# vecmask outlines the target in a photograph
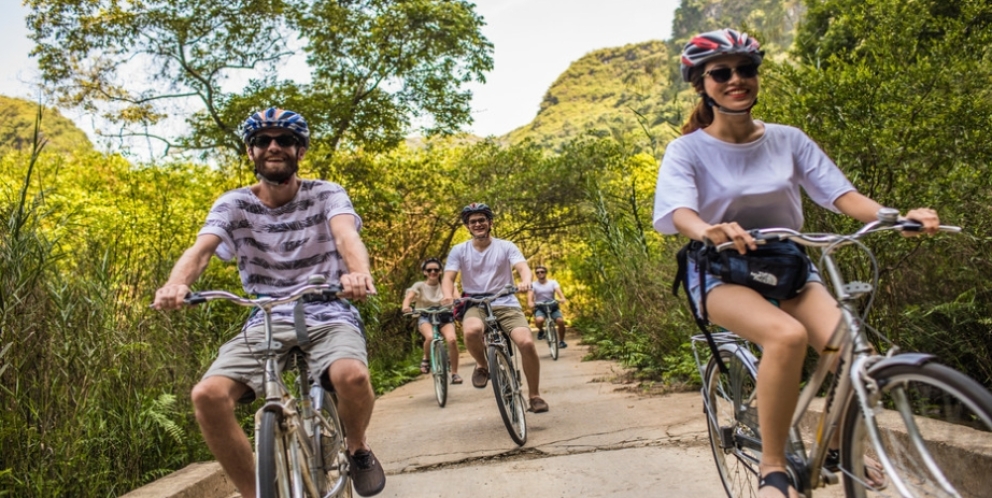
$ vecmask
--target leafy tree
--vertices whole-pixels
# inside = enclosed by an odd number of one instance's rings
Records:
[[[123,137],[163,122],[171,114],[190,115],[180,106],[192,99],[200,110],[188,118],[190,132],[176,140],[159,136],[166,144],[205,151],[220,146],[240,152],[237,126],[252,111],[267,105],[291,106],[313,120],[315,138],[329,142],[331,154],[341,145],[382,149],[397,144],[415,118],[430,123],[423,126],[428,133],[448,133],[471,121],[468,104],[472,93],[462,87],[471,80],[484,81],[484,73],[492,68],[492,45],[479,33],[483,22],[468,1],[436,0],[153,0],[126,3],[114,0],[26,0],[32,11],[28,18],[42,75],[63,103],[99,111],[121,127]],[[299,50],[309,63],[311,81],[302,84],[283,75],[284,63]],[[247,78],[253,78],[234,92],[228,88]]]
[[[992,152],[992,97],[988,47],[992,39],[992,4],[978,0],[904,2],[899,0],[810,1],[810,21],[802,26],[797,37],[798,64],[771,65],[762,82],[767,95],[760,110],[765,119],[796,125],[808,131],[863,192],[882,203],[904,209],[919,206],[935,206],[946,223],[964,226],[973,236],[944,236],[908,241],[885,237],[871,241],[882,265],[884,285],[879,291],[876,323],[901,346],[934,353],[988,385],[992,382],[988,359],[992,352],[987,318],[992,312],[992,289],[988,282],[990,254],[985,242],[992,228],[989,222]],[[807,223],[809,229],[850,230],[853,222],[817,209],[809,209]]]

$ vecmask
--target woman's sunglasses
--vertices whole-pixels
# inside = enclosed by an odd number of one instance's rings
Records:
[[[439,273],[441,269],[437,268],[428,268],[424,270],[427,273]]]
[[[746,79],[756,77],[758,73],[758,65],[752,63],[735,67],[737,68],[724,67],[712,69],[703,73],[703,76],[710,76],[715,83],[727,83],[731,78],[733,73],[735,72],[742,78]]]
[[[250,144],[256,147],[263,148],[267,148],[273,140],[281,147],[287,147],[297,145],[299,144],[299,139],[294,135],[279,135],[274,137],[266,135],[261,135],[250,138]]]

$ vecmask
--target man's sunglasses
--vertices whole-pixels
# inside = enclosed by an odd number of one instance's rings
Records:
[[[756,77],[758,73],[758,65],[752,63],[735,67],[737,68],[724,67],[712,69],[703,73],[703,76],[710,76],[714,82],[722,84],[728,82],[731,78],[733,73],[735,72],[742,78],[746,79]]]
[[[543,271],[537,271],[534,273],[539,274],[544,274],[547,272]]]
[[[299,143],[299,139],[294,135],[279,135],[277,136],[261,135],[250,138],[250,145],[261,148],[268,148],[273,140],[281,147],[288,147],[300,144]]]
[[[441,269],[437,268],[428,268],[424,270],[424,271],[428,273],[439,273]]]

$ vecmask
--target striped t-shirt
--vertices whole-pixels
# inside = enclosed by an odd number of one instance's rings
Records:
[[[344,189],[339,184],[318,180],[302,180],[294,200],[276,208],[270,208],[263,204],[248,187],[228,191],[216,201],[198,235],[213,234],[222,240],[215,253],[224,262],[236,257],[244,290],[248,295],[286,296],[307,283],[310,276],[323,275],[331,285],[340,283],[340,277],[348,271],[336,247],[329,223],[332,217],[345,214],[354,216],[357,230],[361,228],[361,221]],[[346,301],[305,303],[306,324],[310,327],[342,322],[358,326],[357,311]],[[286,304],[273,309],[273,322],[293,323],[293,304]],[[263,319],[262,313],[254,313],[246,323],[245,328],[261,324]]]

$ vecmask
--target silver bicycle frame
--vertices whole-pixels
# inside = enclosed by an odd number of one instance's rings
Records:
[[[831,438],[841,424],[854,422],[841,420],[848,403],[856,401],[865,420],[871,442],[887,475],[902,496],[911,496],[910,490],[900,478],[892,462],[882,447],[881,437],[876,429],[874,404],[878,401],[872,396],[879,391],[868,372],[871,367],[885,357],[877,354],[867,340],[856,304],[861,295],[875,291],[869,284],[845,281],[832,256],[838,248],[858,243],[860,236],[879,230],[891,229],[895,218],[885,219],[880,211],[880,221],[870,223],[851,236],[820,234],[804,234],[788,229],[757,230],[760,235],[792,240],[803,245],[823,248],[820,265],[830,279],[841,313],[841,318],[818,360],[815,371],[801,392],[792,419],[790,429],[796,437],[800,434],[800,422],[829,374],[834,371],[834,364],[838,363],[832,387],[829,391],[814,436],[807,461],[811,488],[822,486],[821,472]],[[948,494],[957,495],[926,449],[923,439],[910,414],[901,406],[900,413],[906,425],[910,441],[922,457],[933,476]],[[737,353],[742,340],[729,332],[721,340],[720,350]],[[716,425],[704,386],[704,399],[711,425]],[[693,340],[693,349],[701,375],[705,375]],[[941,226],[941,231],[958,232],[959,227]],[[718,245],[718,250],[731,247],[732,243]],[[895,348],[889,352],[889,357],[896,352]]]

